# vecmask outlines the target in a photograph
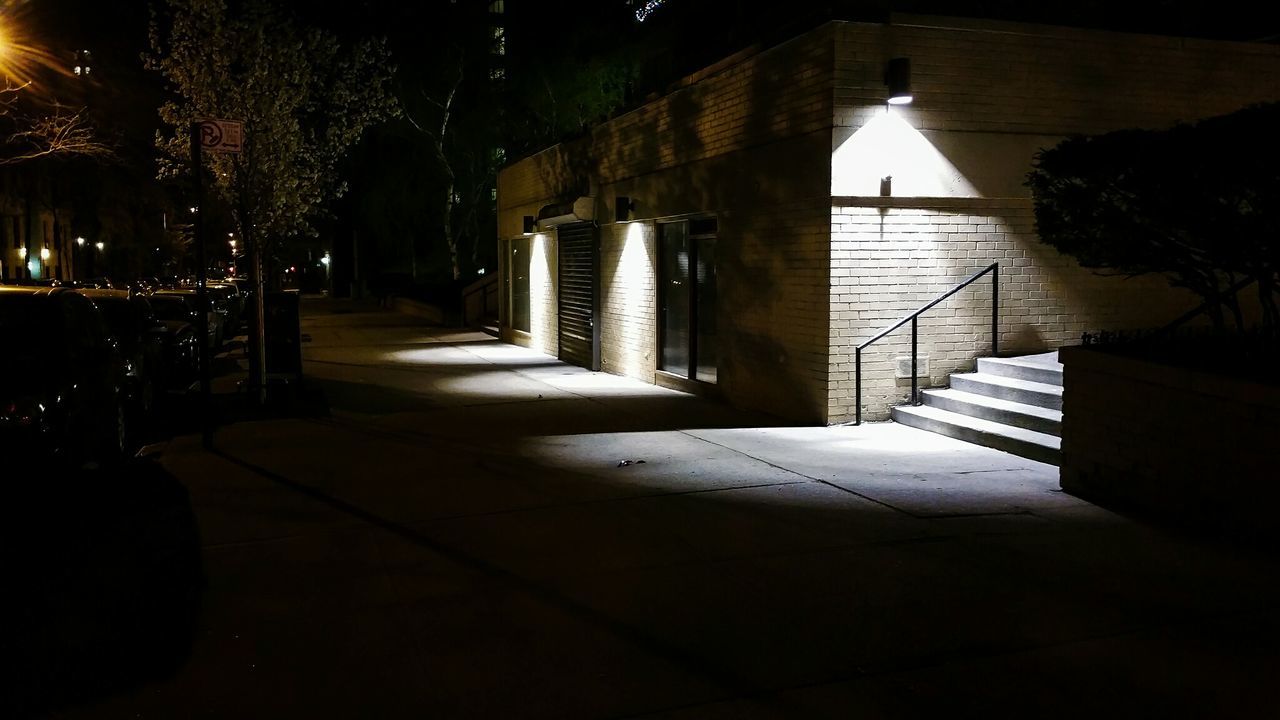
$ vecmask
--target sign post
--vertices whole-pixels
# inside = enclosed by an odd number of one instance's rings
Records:
[[[207,269],[204,221],[205,214],[202,163],[203,151],[237,153],[241,151],[243,139],[242,125],[239,121],[221,120],[196,120],[190,126],[191,157],[194,180],[196,214],[194,223],[197,264],[197,287],[198,321],[201,352],[200,357],[202,419],[202,442],[206,449],[212,448],[213,424],[211,410],[211,363],[208,333],[209,296],[207,289]]]

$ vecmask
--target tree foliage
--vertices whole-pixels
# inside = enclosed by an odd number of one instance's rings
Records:
[[[244,0],[233,4],[220,0],[166,0],[151,21],[149,67],[163,75],[175,95],[160,108],[161,118],[171,130],[158,136],[162,176],[179,176],[189,172],[189,126],[196,119],[219,118],[243,121],[246,149],[242,155],[205,155],[204,163],[215,190],[235,210],[242,237],[253,237],[269,244],[293,237],[315,235],[314,223],[346,189],[338,171],[340,161],[367,128],[397,114],[397,106],[389,88],[392,72],[385,43],[368,39],[343,48],[334,34],[303,25],[267,0]]]
[[[1280,274],[1280,148],[1271,137],[1280,125],[1280,104],[1255,105],[1235,113],[1159,131],[1127,130],[1097,136],[1071,138],[1039,154],[1027,181],[1034,197],[1036,223],[1042,240],[1060,251],[1076,257],[1082,266],[1127,275],[1164,274],[1174,286],[1187,288],[1205,298],[1217,326],[1223,326],[1222,308],[1230,308],[1238,327],[1245,321],[1231,288],[1242,280],[1254,280],[1263,310],[1263,325],[1272,333],[1280,326],[1275,295]]]

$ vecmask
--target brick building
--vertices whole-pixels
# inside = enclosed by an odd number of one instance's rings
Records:
[[[1160,128],[1280,98],[1280,50],[1278,46],[940,18],[896,17],[888,24],[833,22],[766,51],[745,51],[687,78],[671,93],[597,127],[585,138],[553,147],[506,167],[497,179],[504,339],[604,371],[718,395],[735,404],[810,423],[841,423],[854,417],[853,347],[993,261],[1000,263],[1000,343],[1002,353],[1041,351],[1075,343],[1085,330],[1159,326],[1194,304],[1158,278],[1126,279],[1096,276],[1035,239],[1031,199],[1023,183],[1035,152],[1069,135],[1133,127]],[[920,318],[920,353],[929,360],[927,384],[939,384],[990,348],[991,285],[979,282]],[[867,350],[863,357],[863,417],[882,418],[907,396],[908,379],[895,376],[896,360],[910,351],[905,328]],[[909,60],[913,104],[887,106],[886,67],[894,57]]]

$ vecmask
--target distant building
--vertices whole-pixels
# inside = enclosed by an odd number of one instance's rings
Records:
[[[498,239],[502,278],[502,338],[588,367],[724,397],[732,403],[815,424],[853,419],[853,347],[994,261],[1000,263],[1000,350],[1038,352],[1077,342],[1084,331],[1161,326],[1195,303],[1157,278],[1129,280],[1093,275],[1035,238],[1031,199],[1023,183],[1035,153],[1067,136],[1134,127],[1155,128],[1233,111],[1252,103],[1280,99],[1280,46],[942,18],[895,16],[891,23],[832,22],[768,50],[742,52],[684,79],[671,93],[594,128],[587,137],[541,151],[502,170],[498,179]],[[989,283],[965,290],[920,319],[920,353],[930,359],[926,383],[939,384],[991,346]],[[895,361],[909,351],[909,333],[899,331],[864,356],[863,417],[884,418],[908,393]],[[889,106],[886,72],[895,59],[908,72],[914,103]]]
[[[0,170],[0,280],[32,280],[67,279],[71,278],[75,252],[69,229],[70,208],[61,205],[55,210],[49,191],[48,178],[24,174],[21,167]]]

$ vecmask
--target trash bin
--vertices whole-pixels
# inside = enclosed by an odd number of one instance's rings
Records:
[[[301,381],[302,367],[299,301],[300,293],[296,291],[267,292],[264,296],[264,339],[267,381],[297,383]]]

